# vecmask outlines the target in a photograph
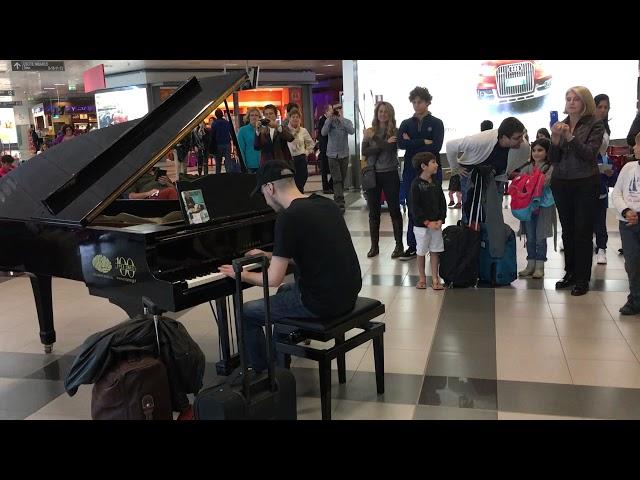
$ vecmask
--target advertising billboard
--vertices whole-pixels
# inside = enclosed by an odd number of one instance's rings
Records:
[[[107,126],[116,124],[136,119],[141,117],[147,114],[149,109],[147,95],[147,89],[144,87],[131,87],[126,89],[95,93],[95,100],[98,123],[98,128],[103,128]]]
[[[14,144],[18,143],[16,125],[13,108],[0,108],[0,141],[4,144]]]
[[[413,109],[408,99],[410,91],[417,86],[427,87],[433,99],[429,110],[445,124],[445,141],[479,132],[482,120],[492,120],[495,129],[505,117],[514,116],[523,122],[531,138],[535,138],[535,132],[542,127],[549,129],[549,111],[558,111],[560,120],[564,119],[565,92],[569,87],[580,85],[586,86],[594,96],[601,93],[609,94],[611,105],[609,120],[612,139],[625,138],[636,113],[638,70],[638,60],[451,60],[358,60],[358,105],[367,125],[371,124],[376,97],[382,97],[394,106],[397,124],[413,115]]]

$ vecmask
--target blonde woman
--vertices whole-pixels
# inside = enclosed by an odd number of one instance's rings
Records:
[[[313,151],[314,143],[309,133],[305,128],[301,126],[301,116],[300,112],[296,107],[289,111],[287,119],[289,120],[288,127],[294,137],[293,141],[288,143],[289,151],[290,149],[295,172],[294,180],[301,193],[304,193],[304,186],[308,178],[307,157]]]
[[[565,259],[565,277],[556,283],[556,289],[572,288],[571,294],[576,297],[588,293],[592,266],[592,241],[600,182],[599,170],[597,164],[597,156],[602,143],[605,130],[603,122],[595,117],[596,106],[591,92],[585,86],[575,86],[566,91],[564,113],[568,115],[564,120],[555,123],[551,128],[551,146],[549,155],[553,168],[551,187],[562,226],[562,237]]]
[[[255,173],[258,169],[260,165],[260,152],[254,148],[254,144],[255,132],[259,125],[260,120],[262,117],[260,110],[258,108],[252,107],[247,110],[245,117],[246,124],[239,129],[237,136],[239,149],[246,166],[249,173]]]
[[[369,211],[369,224],[371,244],[371,248],[367,255],[370,258],[379,255],[379,235],[381,212],[381,193],[384,191],[392,222],[396,246],[390,258],[399,258],[403,253],[404,249],[402,235],[402,228],[403,222],[399,204],[400,198],[400,182],[398,169],[397,136],[397,131],[394,108],[389,102],[379,102],[375,108],[372,126],[365,131],[362,147],[362,153],[366,158],[367,166],[374,166],[376,178],[376,187],[367,191],[367,200]]]

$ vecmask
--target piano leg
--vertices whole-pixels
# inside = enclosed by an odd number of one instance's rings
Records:
[[[52,299],[51,276],[40,275],[30,276],[36,307],[40,330],[40,339],[44,346],[45,353],[51,353],[53,344],[56,340],[56,334],[54,328],[52,304]]]

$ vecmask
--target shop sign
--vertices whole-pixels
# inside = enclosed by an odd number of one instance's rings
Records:
[[[0,96],[15,96],[15,91],[13,90],[0,90]]]
[[[68,90],[71,91],[76,91],[76,85],[74,84],[68,84]]]
[[[0,108],[11,108],[17,106],[22,106],[22,101],[12,101],[10,102],[0,102]]]
[[[12,68],[12,71],[65,71],[64,61],[44,61],[40,60],[36,61],[12,60],[11,64]]]

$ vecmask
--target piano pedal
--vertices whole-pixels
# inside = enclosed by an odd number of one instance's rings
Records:
[[[44,345],[44,350],[45,354],[50,354],[52,353],[52,349],[53,345],[51,344],[47,344],[49,345]]]

